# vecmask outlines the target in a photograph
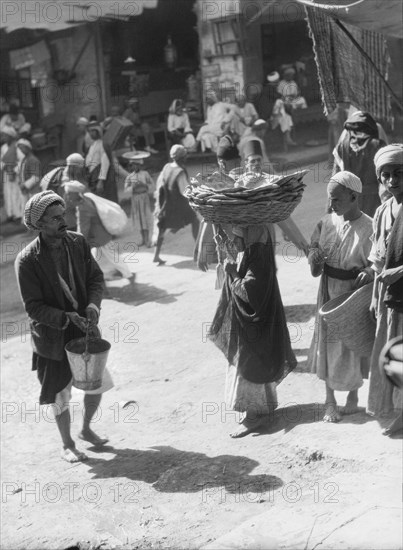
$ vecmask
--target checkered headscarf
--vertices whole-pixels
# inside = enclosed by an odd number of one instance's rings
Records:
[[[60,196],[53,191],[47,190],[33,195],[30,200],[26,204],[24,214],[24,223],[27,228],[31,230],[39,230],[38,223],[49,206],[53,204],[58,203],[65,207],[65,202]]]

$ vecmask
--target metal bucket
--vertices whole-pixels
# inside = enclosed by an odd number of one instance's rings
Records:
[[[102,379],[108,356],[111,345],[108,341],[98,338],[88,340],[88,355],[85,354],[86,346],[86,337],[74,339],[67,343],[65,349],[73,376],[73,385],[77,388],[84,390],[94,390],[100,388],[102,384]]]

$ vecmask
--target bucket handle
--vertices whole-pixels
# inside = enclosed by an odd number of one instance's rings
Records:
[[[87,371],[88,362],[89,362],[91,356],[89,352],[88,353],[89,335],[89,321],[87,320],[86,328],[85,343],[85,349],[82,355],[83,359],[85,363],[86,370]],[[87,376],[87,372],[86,371],[86,376]]]

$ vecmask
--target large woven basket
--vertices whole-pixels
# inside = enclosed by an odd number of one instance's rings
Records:
[[[345,293],[329,301],[320,309],[319,314],[323,317],[329,327],[328,336],[329,341],[342,340],[347,347],[358,355],[363,356],[370,356],[372,351],[375,335],[375,323],[371,317],[369,310],[372,294],[372,284],[368,284],[355,291]]]
[[[187,188],[185,194],[189,201],[190,206],[202,216],[205,221],[218,224],[254,225],[279,222],[288,218],[301,201],[305,186],[301,181],[308,171],[304,170],[290,175],[271,178],[269,183],[253,189],[248,189],[240,187],[217,190],[205,185],[192,185]]]

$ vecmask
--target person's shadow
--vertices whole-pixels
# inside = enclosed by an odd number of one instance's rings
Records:
[[[255,436],[270,435],[284,430],[284,434],[289,432],[299,425],[322,422],[325,411],[325,403],[309,403],[305,404],[291,403],[289,405],[276,409],[272,414],[267,416],[267,422],[256,430]],[[348,423],[359,425],[375,421],[375,419],[366,414],[364,407],[360,407],[357,413],[343,416],[339,424]]]
[[[112,286],[108,286],[106,299],[111,299],[125,303],[129,305],[140,305],[149,302],[156,302],[164,304],[169,304],[176,301],[176,297],[181,295],[182,293],[169,294],[166,290],[159,288],[149,284],[135,283],[132,286],[128,284],[122,287]]]
[[[146,450],[124,449],[116,449],[110,446],[106,446],[94,451],[115,453],[114,459],[108,460],[97,458],[93,458],[88,461],[89,473],[94,474],[93,479],[109,479],[115,477],[124,477],[134,482],[139,481],[152,485],[154,489],[163,492],[176,493],[180,492],[187,493],[204,492],[205,495],[214,493],[221,488],[230,493],[254,493],[259,495],[267,491],[277,489],[283,485],[282,480],[276,476],[264,474],[256,475],[250,475],[251,471],[260,464],[256,461],[244,456],[221,455],[214,457],[210,457],[202,453],[182,451],[169,446],[155,446]]]

